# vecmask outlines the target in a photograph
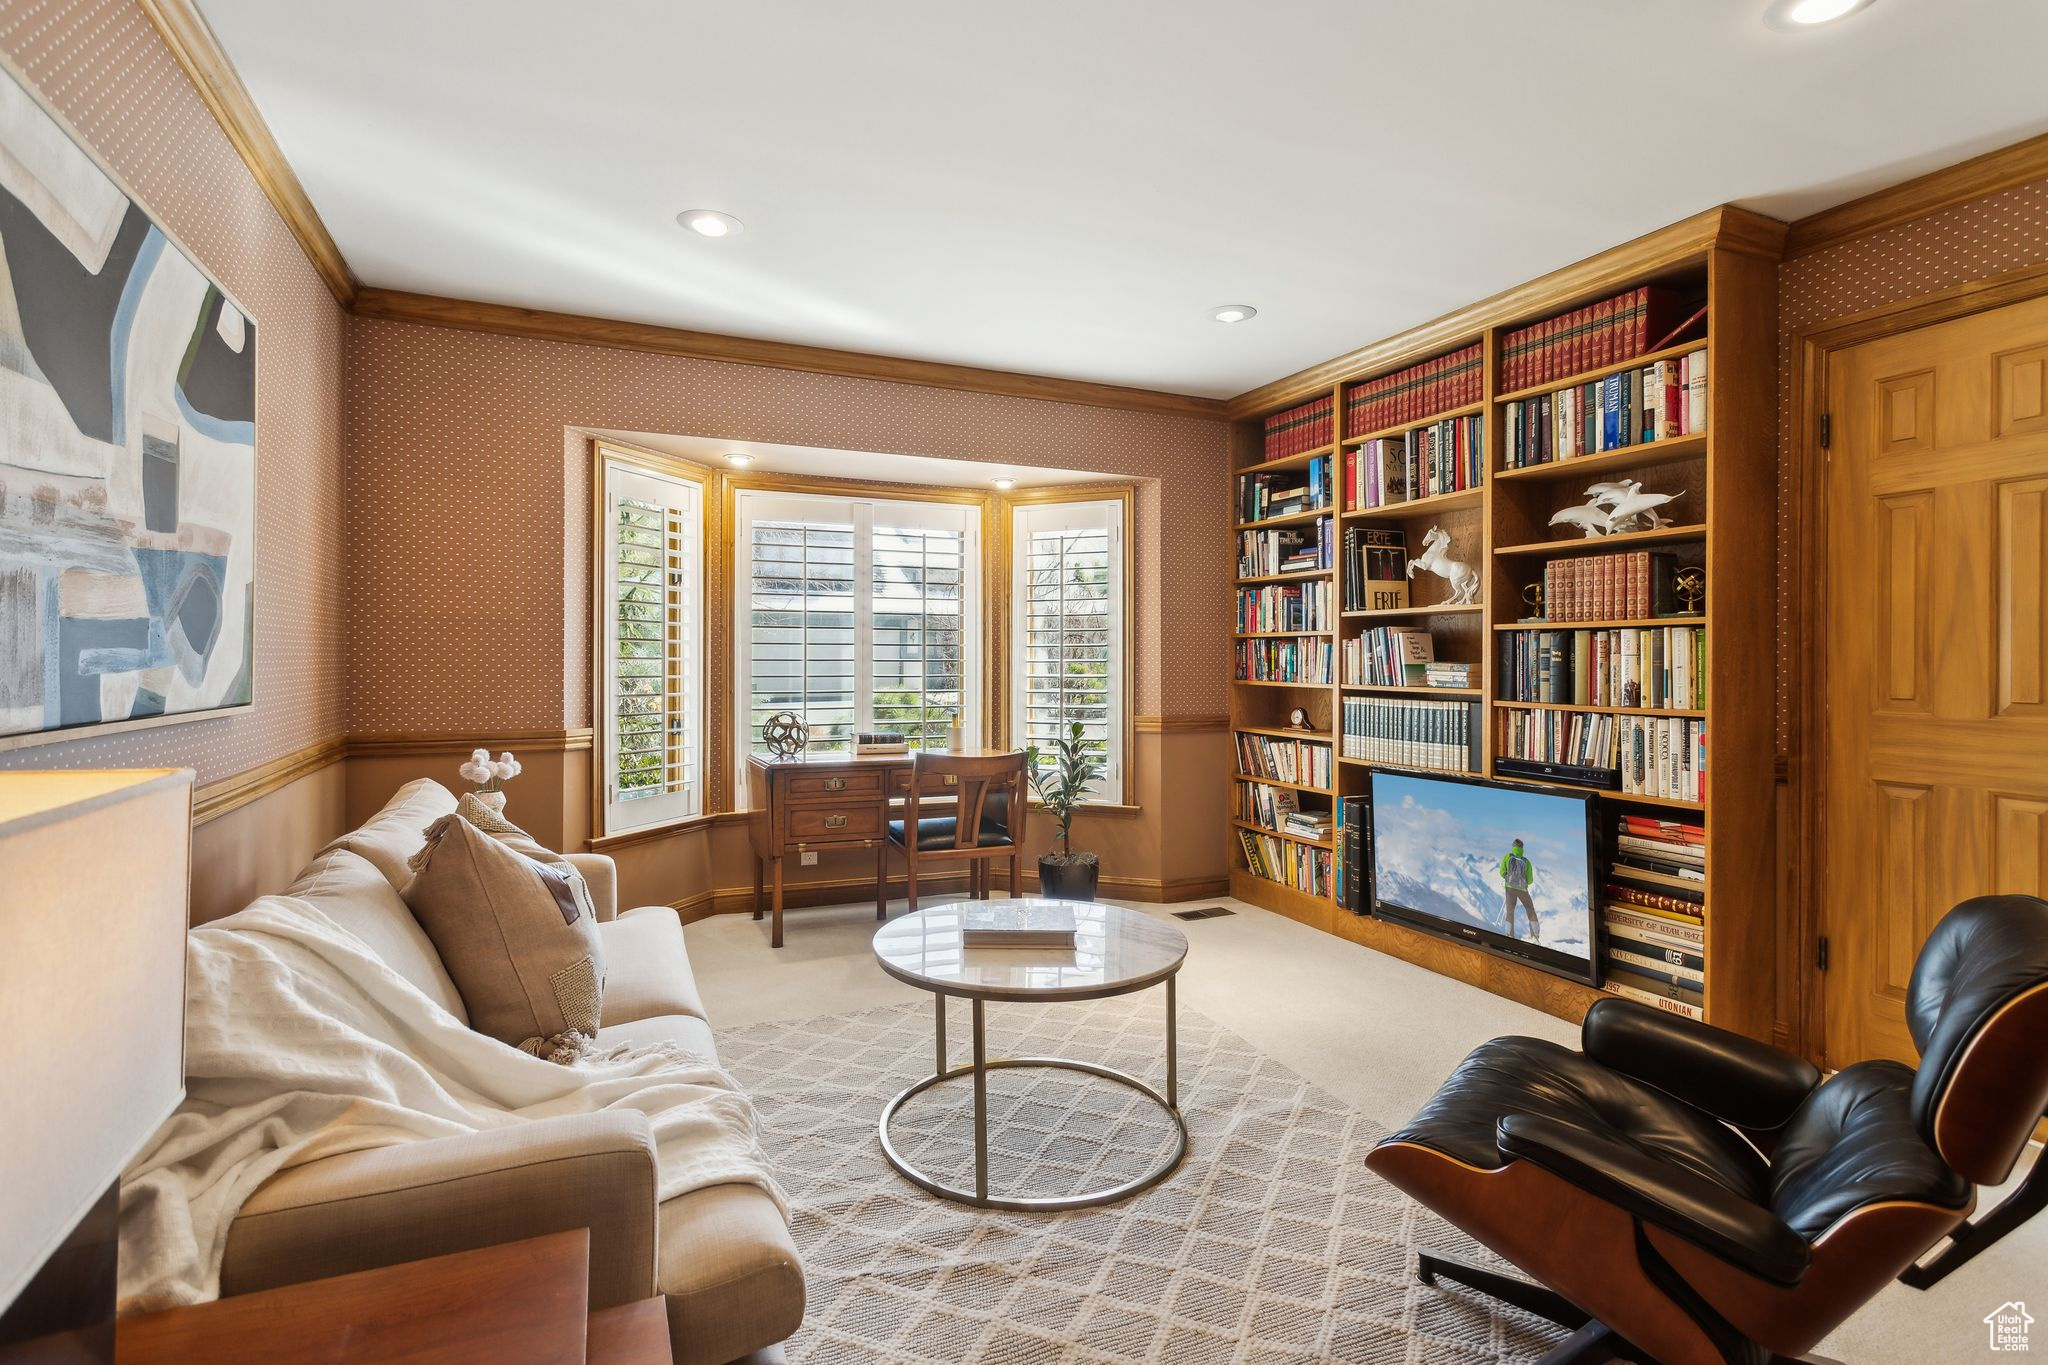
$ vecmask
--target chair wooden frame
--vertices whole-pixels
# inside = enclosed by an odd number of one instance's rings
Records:
[[[907,907],[913,914],[918,908],[919,863],[924,860],[968,862],[972,898],[987,899],[992,889],[992,862],[1005,857],[1009,863],[1009,894],[1014,898],[1021,894],[1021,853],[1028,811],[1024,775],[1025,755],[1021,752],[984,756],[918,752],[914,757],[910,786],[904,805],[903,840],[899,845],[885,830],[877,849],[877,919],[886,918],[886,881],[888,850],[892,845],[901,849],[905,858]],[[954,802],[955,844],[948,848],[918,850],[917,833],[927,784],[938,790],[942,784],[951,788],[947,798]],[[1010,841],[1007,845],[978,846],[979,833],[990,796],[1005,792],[1004,830]]]

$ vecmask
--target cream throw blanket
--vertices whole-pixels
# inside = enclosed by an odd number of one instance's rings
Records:
[[[267,897],[188,935],[186,1101],[125,1174],[121,1193],[120,1296],[124,1313],[215,1298],[230,1222],[253,1191],[275,1172],[340,1153],[494,1129],[532,1119],[610,1109],[635,1109],[648,1116],[657,1151],[659,1199],[724,1182],[757,1184],[787,1209],[757,1138],[752,1105],[721,1068],[673,1049],[567,1067],[531,1056],[471,1030],[382,963],[363,942],[310,904],[289,897]]]

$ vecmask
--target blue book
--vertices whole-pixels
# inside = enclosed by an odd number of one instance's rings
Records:
[[[1602,437],[1600,449],[1604,451],[1618,448],[1622,443],[1621,401],[1622,397],[1621,376],[1612,374],[1601,381],[1602,397]]]

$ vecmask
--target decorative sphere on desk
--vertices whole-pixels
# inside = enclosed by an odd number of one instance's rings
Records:
[[[781,712],[769,717],[762,725],[762,740],[776,758],[791,758],[803,752],[807,743],[807,729],[799,717],[792,712]]]

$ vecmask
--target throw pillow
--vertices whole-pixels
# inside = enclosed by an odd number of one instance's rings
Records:
[[[462,794],[455,811],[478,829],[495,836],[514,836],[531,842],[531,836],[504,816],[505,792],[480,792],[473,791]]]
[[[405,898],[464,999],[473,1029],[557,1062],[575,1060],[591,1051],[600,1024],[603,984],[602,955],[592,901],[582,878],[569,863],[526,855],[453,813],[428,828],[425,845],[411,861],[414,877]]]

